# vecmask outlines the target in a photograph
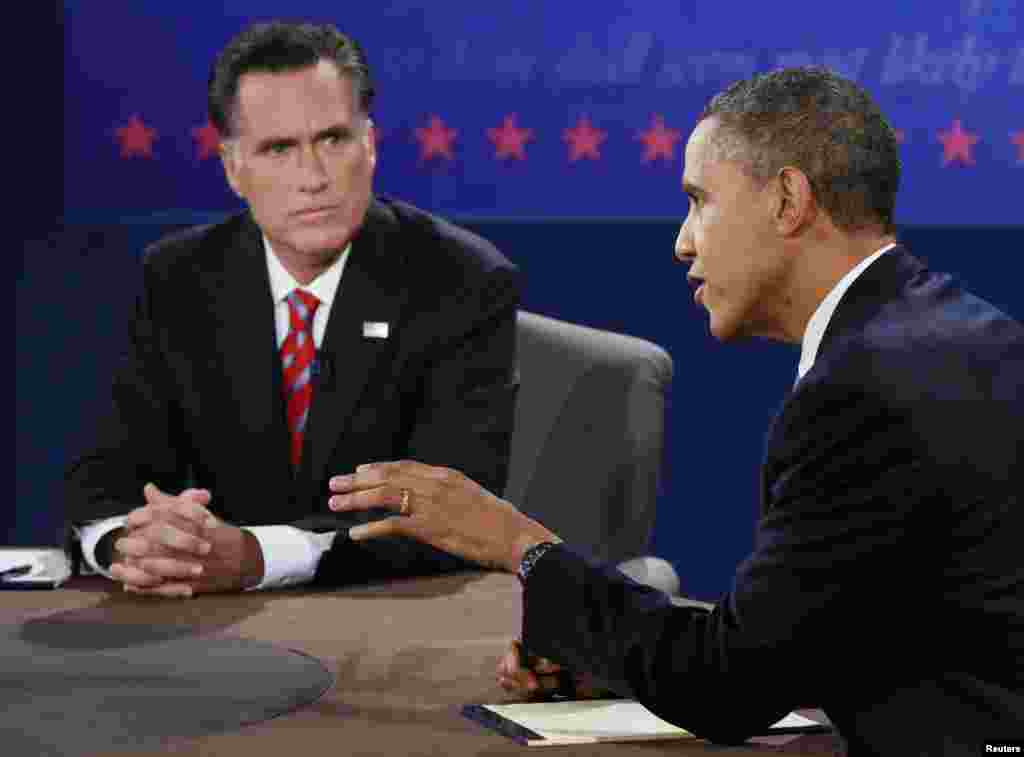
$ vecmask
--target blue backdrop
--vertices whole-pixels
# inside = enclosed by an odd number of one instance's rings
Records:
[[[102,2],[66,2],[65,107],[65,209],[74,218],[189,210],[220,210],[235,206],[214,158],[204,158],[194,132],[206,123],[205,85],[213,55],[245,22],[284,13],[334,22],[363,43],[380,86],[376,120],[382,132],[378,187],[442,213],[525,217],[678,217],[686,208],[678,188],[682,142],[707,99],[731,81],[775,66],[822,62],[867,85],[902,135],[907,177],[897,204],[904,224],[1018,224],[1024,141],[1024,54],[1017,0],[932,0],[927,3],[789,1],[784,6],[735,0],[706,3],[654,0],[644,2],[554,3],[537,0],[484,4],[477,11],[467,2],[396,2],[339,4],[322,0],[150,3],[109,0]],[[514,128],[531,130],[520,158],[498,158],[490,133],[514,115]],[[117,131],[136,123],[130,147],[138,152],[124,159]],[[640,136],[654,132],[668,144],[645,162],[649,148]],[[428,129],[435,118],[436,151],[425,150],[416,129]],[[592,153],[577,136],[584,121],[597,132]]]
[[[380,132],[377,188],[458,220],[494,240],[526,273],[525,306],[539,312],[649,338],[670,349],[677,372],[668,419],[668,456],[653,550],[677,564],[687,589],[706,598],[727,589],[733,568],[750,547],[764,428],[792,380],[796,350],[761,343],[723,348],[707,335],[706,318],[693,305],[680,268],[671,264],[672,243],[687,202],[679,188],[682,149],[695,117],[710,96],[737,78],[781,65],[822,62],[866,84],[901,134],[905,177],[897,205],[902,238],[936,267],[959,272],[975,291],[1022,318],[1024,303],[1017,286],[1024,268],[1020,191],[1024,168],[1024,53],[1017,0],[947,0],[901,4],[868,0],[852,5],[799,0],[780,6],[742,2],[547,3],[529,0],[470,11],[467,2],[388,2],[344,9],[327,1],[143,4],[64,2],[64,216],[51,233],[24,246],[17,286],[17,504],[6,525],[7,543],[48,541],[58,521],[61,469],[108,402],[109,365],[122,340],[129,285],[142,245],[177,227],[220,217],[238,207],[209,148],[204,88],[213,55],[245,23],[281,15],[333,22],[364,44],[380,90],[374,117]]]

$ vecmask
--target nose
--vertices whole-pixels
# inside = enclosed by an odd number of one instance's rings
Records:
[[[682,225],[677,236],[674,248],[674,254],[677,261],[684,264],[692,264],[696,258],[696,250],[693,244],[692,236],[689,231],[687,220]]]
[[[300,174],[300,188],[304,191],[313,193],[321,191],[327,187],[328,181],[328,174],[323,160],[315,146],[309,145],[301,151],[299,168]]]

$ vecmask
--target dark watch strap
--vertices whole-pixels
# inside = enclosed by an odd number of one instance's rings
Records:
[[[525,582],[529,574],[538,560],[547,552],[557,544],[554,542],[547,541],[536,544],[525,551],[518,570],[517,574],[521,582]]]

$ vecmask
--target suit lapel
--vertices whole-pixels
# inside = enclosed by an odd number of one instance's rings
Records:
[[[331,311],[320,353],[321,371],[314,390],[304,445],[301,478],[313,486],[323,478],[332,452],[346,429],[372,371],[391,353],[401,310],[408,294],[405,276],[405,250],[401,249],[396,220],[386,208],[374,203],[369,210],[362,229],[355,239]],[[388,323],[389,332],[386,338],[364,334],[366,324]]]
[[[826,327],[818,350],[816,364],[834,343],[841,340],[842,334],[860,330],[887,304],[898,298],[912,277],[925,269],[924,265],[905,250],[901,245],[897,245],[868,266],[843,295]]]
[[[222,337],[217,345],[223,356],[223,368],[227,379],[229,396],[246,438],[260,441],[246,447],[246,469],[261,471],[261,478],[267,481],[268,502],[279,506],[274,497],[286,496],[291,486],[292,473],[289,458],[288,436],[283,404],[281,368],[277,350],[274,311],[261,235],[247,213],[231,249],[227,252],[221,293],[217,298]],[[247,503],[246,507],[260,508],[260,503]]]
[[[913,276],[924,270],[924,265],[898,245],[874,262],[855,280],[844,294],[830,320],[820,343],[815,363],[808,376],[827,369],[829,349],[842,341],[844,334],[860,330],[888,303],[897,298]],[[799,384],[784,400],[771,421],[765,436],[765,453],[761,471],[762,515],[768,511],[773,500],[773,487],[779,474],[777,458],[781,455],[786,439],[780,425],[791,403],[799,401]]]

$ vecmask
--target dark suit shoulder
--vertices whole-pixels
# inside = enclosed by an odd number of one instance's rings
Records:
[[[924,446],[930,459],[955,464],[974,456],[973,470],[1004,475],[1015,465],[1016,451],[1024,442],[1024,326],[989,303],[963,289],[954,276],[923,271],[906,281],[896,295],[874,305],[870,317],[844,330],[821,354],[797,395],[807,399],[829,397],[841,403],[844,397],[861,397],[894,422],[899,418],[911,439]],[[859,303],[843,301],[837,310],[859,307]],[[819,413],[821,408],[813,403],[803,405]],[[861,289],[860,297],[871,297]]]
[[[874,293],[853,285],[837,309],[838,335],[821,354],[820,372],[839,378],[845,376],[889,395],[900,388],[916,390],[915,397],[922,386],[928,386],[936,399],[976,393],[983,395],[999,391],[1000,383],[1012,378],[1019,383],[1024,372],[1024,326],[991,304],[965,290],[955,277],[922,269],[904,282],[895,295],[872,303]],[[850,310],[867,316],[852,323],[840,324]]]
[[[222,271],[225,261],[230,253],[247,244],[252,246],[260,240],[260,231],[246,211],[229,217],[218,223],[197,225],[176,231],[162,237],[146,247],[143,258],[146,269],[163,279]]]
[[[401,237],[401,244],[408,260],[414,268],[431,268],[439,274],[455,275],[460,278],[487,275],[497,270],[516,271],[516,266],[498,250],[495,245],[478,234],[403,201],[383,196],[371,207],[370,218]]]

